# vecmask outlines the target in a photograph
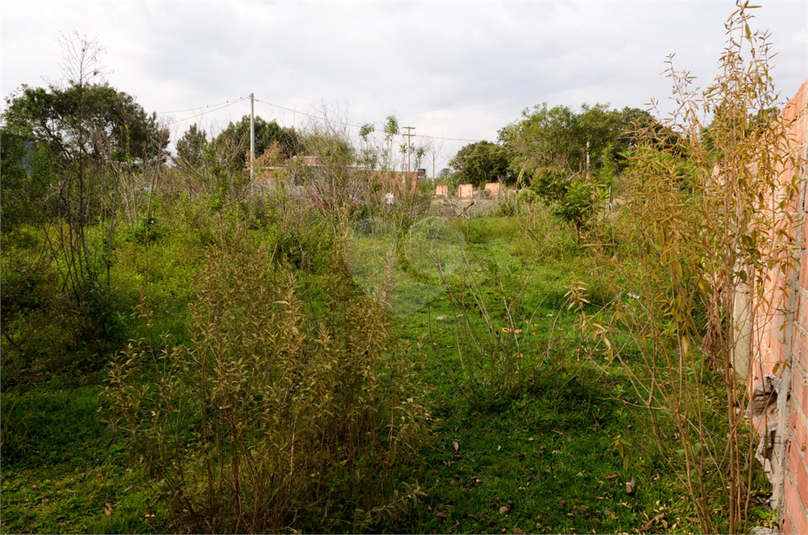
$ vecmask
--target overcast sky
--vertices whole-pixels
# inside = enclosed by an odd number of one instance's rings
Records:
[[[415,134],[446,137],[437,169],[468,140],[495,140],[498,129],[518,119],[523,109],[544,102],[577,107],[585,102],[644,108],[655,97],[665,110],[671,84],[662,74],[668,54],[675,53],[676,66],[690,70],[705,86],[712,78],[725,41],[724,23],[734,8],[734,1],[500,2],[333,2],[183,1],[175,0],[135,1],[4,0],[0,9],[1,54],[0,89],[4,98],[21,85],[42,86],[62,79],[63,53],[57,38],[75,31],[99,42],[106,50],[102,63],[111,70],[105,77],[111,85],[134,96],[148,112],[157,111],[178,136],[194,122],[214,131],[250,112],[247,100],[217,110],[219,104],[256,94],[256,114],[288,126],[303,126],[325,107],[330,115],[356,123],[381,123],[386,115],[394,114],[402,125],[415,126]],[[752,27],[769,30],[777,57],[773,74],[783,98],[791,97],[808,77],[808,1],[759,0]]]

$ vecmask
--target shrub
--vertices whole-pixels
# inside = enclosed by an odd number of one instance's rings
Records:
[[[191,309],[192,342],[186,346],[172,346],[169,340],[159,349],[132,344],[114,359],[105,392],[111,425],[126,435],[134,452],[142,454],[170,510],[173,530],[199,532],[276,532],[282,529],[329,530],[340,524],[326,522],[355,522],[353,530],[365,529],[410,504],[421,491],[402,480],[425,433],[426,411],[413,394],[413,380],[417,367],[407,347],[394,347],[388,336],[388,319],[378,305],[355,292],[345,271],[325,276],[324,302],[315,302],[310,291],[302,289],[292,268],[273,263],[271,245],[250,240],[244,228],[218,232],[197,285],[200,300]]]

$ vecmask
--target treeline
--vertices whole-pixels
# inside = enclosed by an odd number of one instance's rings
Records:
[[[464,146],[449,163],[456,176],[456,180],[477,185],[493,181],[530,186],[535,175],[545,169],[551,169],[571,175],[586,172],[607,180],[624,167],[628,151],[636,142],[635,133],[656,123],[652,115],[644,110],[626,107],[622,110],[611,110],[608,105],[598,104],[591,106],[584,103],[579,111],[561,105],[550,108],[546,102],[524,110],[520,119],[500,129],[497,142],[481,141]]]

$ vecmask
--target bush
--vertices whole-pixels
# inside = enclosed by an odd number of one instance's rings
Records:
[[[172,514],[172,530],[198,532],[275,532],[282,530],[329,531],[354,521],[353,530],[365,529],[408,506],[421,491],[402,480],[425,434],[426,410],[413,396],[416,365],[406,347],[394,347],[390,341],[386,316],[377,304],[355,292],[345,271],[326,276],[325,301],[318,303],[298,283],[293,269],[273,263],[271,245],[250,240],[244,228],[219,232],[208,252],[205,268],[197,283],[199,302],[192,307],[192,342],[186,346],[172,346],[169,341],[157,350],[134,344],[118,355],[110,369],[110,382],[105,392],[111,425],[126,435],[134,452],[142,454]]]

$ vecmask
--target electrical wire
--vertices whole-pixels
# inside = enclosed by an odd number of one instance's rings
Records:
[[[326,118],[296,110],[256,98],[255,101],[265,104],[287,111],[324,122]],[[480,142],[480,139],[457,138],[438,136],[423,134],[413,134],[413,137],[429,138],[450,141]],[[333,121],[335,123],[356,128],[361,128],[365,125],[361,125],[343,121]]]
[[[159,112],[155,112],[156,115],[164,115],[178,113],[182,113],[190,111],[202,110],[208,108],[221,106],[232,102],[236,102],[240,101],[245,100],[246,97],[241,97],[233,101],[227,101],[219,103],[206,105],[197,107],[178,110]]]
[[[210,109],[205,108],[205,110],[199,113],[183,118],[171,120],[166,123],[167,126],[184,122],[204,115],[210,113],[223,109],[243,101],[247,98],[243,97],[234,101],[230,101],[218,107]]]

